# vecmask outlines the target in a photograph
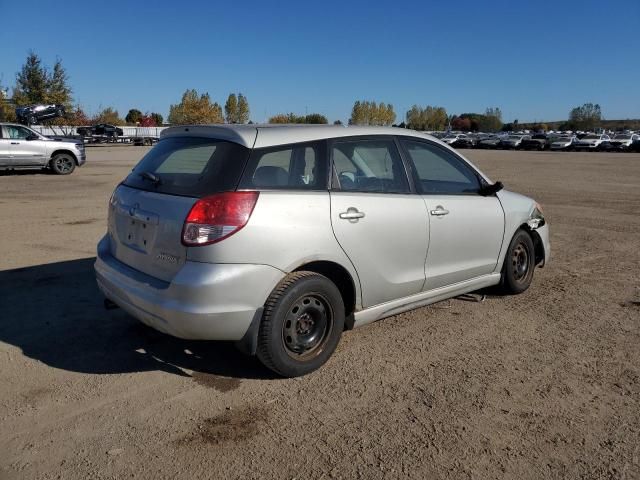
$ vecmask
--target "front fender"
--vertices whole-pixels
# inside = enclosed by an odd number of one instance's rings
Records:
[[[526,229],[531,230],[527,225],[527,223],[537,203],[532,199],[520,194],[504,190],[496,194],[503,208],[505,216],[505,227],[503,240],[495,272],[497,273],[501,271],[505,256],[509,245],[513,237],[518,229],[524,226]],[[547,264],[550,255],[549,228],[547,224],[533,230],[540,236],[541,243],[544,248],[544,263]]]

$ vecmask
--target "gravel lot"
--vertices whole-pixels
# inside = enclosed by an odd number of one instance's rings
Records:
[[[87,165],[66,178],[40,173],[0,174],[0,478],[86,479],[91,478],[452,478],[622,478],[640,477],[640,154],[473,151],[466,152],[490,176],[540,201],[551,225],[553,257],[547,268],[537,270],[532,289],[517,297],[490,296],[483,304],[458,299],[405,313],[345,334],[334,356],[323,369],[307,377],[290,380],[276,379],[253,358],[242,357],[230,344],[181,341],[156,333],[119,311],[105,311],[92,274],[94,247],[105,230],[107,201],[114,186],[146,151],[143,147],[90,148]]]

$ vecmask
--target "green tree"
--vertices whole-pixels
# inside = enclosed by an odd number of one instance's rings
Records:
[[[382,103],[378,104],[374,101],[356,101],[353,106],[351,116],[349,120],[349,124],[354,125],[391,125],[395,121],[396,115],[392,105]]]
[[[24,64],[16,76],[16,83],[13,92],[13,100],[16,105],[24,105],[44,103],[51,103],[60,104],[64,106],[66,110],[72,110],[72,99],[71,95],[72,91],[68,83],[68,76],[61,60],[57,58],[51,74],[43,64],[39,56],[32,51],[30,51]]]
[[[499,131],[502,127],[502,114],[500,108],[496,107],[490,107],[486,109],[484,117],[480,123],[480,128],[482,131],[493,132]]]
[[[47,86],[46,101],[49,103],[64,105],[65,110],[72,110],[72,104],[71,89],[68,84],[68,76],[64,67],[60,59],[56,59],[53,70],[47,81]]]
[[[130,109],[126,116],[125,115],[125,120],[128,124],[132,124],[134,125],[140,122],[140,121],[143,116],[142,112],[140,110],[133,108],[135,109]]]
[[[581,106],[573,108],[569,115],[569,123],[572,129],[579,130],[592,130],[603,120],[600,104],[586,103]]]
[[[305,116],[300,116],[293,113],[286,114],[278,114],[273,116],[268,119],[268,123],[275,124],[328,124],[328,119],[324,115],[317,113],[312,113]]]
[[[150,116],[154,121],[157,127],[158,126],[162,126],[164,120],[162,115],[154,112],[150,114]]]
[[[289,115],[285,114],[277,114],[273,116],[272,116],[268,119],[268,123],[273,124],[284,124],[291,123],[289,120]],[[289,114],[292,115],[294,114]]]
[[[225,118],[227,123],[234,124],[246,124],[249,120],[250,111],[248,102],[245,96],[241,92],[237,96],[233,93],[229,95],[224,107],[225,111]]]
[[[225,112],[226,122],[230,124],[239,123],[237,122],[238,114],[238,101],[236,95],[233,93],[229,95],[224,107]]]
[[[237,123],[242,124],[246,124],[249,120],[250,114],[250,110],[247,98],[241,92],[238,96],[237,113]]]
[[[24,105],[42,103],[46,103],[48,95],[49,77],[46,67],[43,66],[40,57],[32,51],[30,51],[24,64],[16,76],[16,82],[13,93],[13,99],[16,105]]]
[[[421,107],[415,104],[410,110],[406,112],[406,126],[412,129],[424,131],[424,130],[435,131],[444,130],[448,122],[447,111],[442,107],[431,106]]]
[[[327,117],[321,114],[317,113],[313,113],[306,115],[304,119],[304,123],[309,124],[328,124],[328,120]]]
[[[108,107],[101,110],[91,121],[91,123],[96,124],[100,124],[102,123],[114,125],[121,125],[125,122],[119,117],[118,111],[111,107]]]
[[[198,124],[223,123],[224,120],[221,106],[217,102],[212,103],[208,93],[200,94],[194,89],[189,89],[184,92],[180,103],[170,106],[170,111],[168,119],[169,123],[177,125],[186,124]]]

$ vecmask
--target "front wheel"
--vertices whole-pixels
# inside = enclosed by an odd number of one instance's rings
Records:
[[[312,272],[301,271],[292,273],[283,279],[267,299],[259,331],[257,355],[261,362],[268,368],[285,377],[294,377],[304,375],[321,367],[335,351],[344,327],[345,316],[343,300],[339,291],[335,284],[322,275]]]
[[[50,163],[50,166],[53,172],[59,175],[66,175],[70,174],[74,171],[75,167],[75,160],[71,155],[62,153],[54,156]]]
[[[535,254],[533,242],[531,237],[525,230],[518,230],[511,241],[504,262],[502,274],[502,288],[505,293],[514,294],[518,294],[522,293],[528,289],[532,281],[535,267]]]

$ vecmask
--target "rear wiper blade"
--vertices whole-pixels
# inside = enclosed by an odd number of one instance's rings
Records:
[[[155,185],[159,185],[161,181],[161,179],[153,173],[145,171],[139,174],[142,178],[147,180],[151,182]]]

